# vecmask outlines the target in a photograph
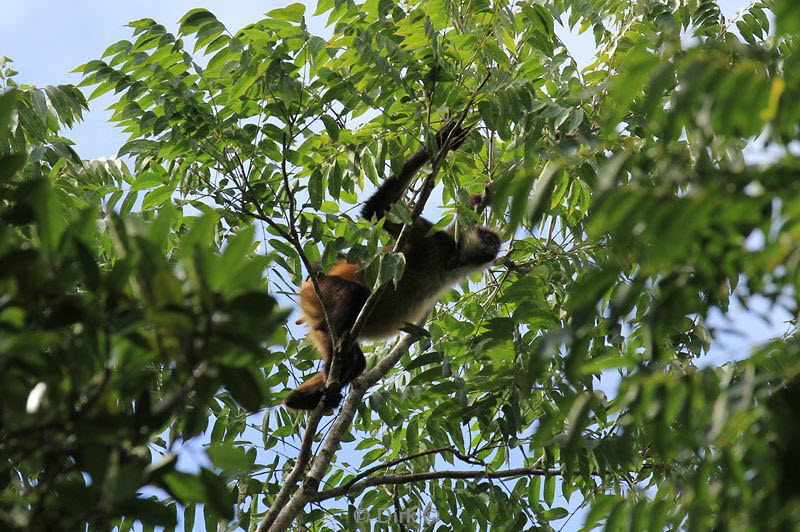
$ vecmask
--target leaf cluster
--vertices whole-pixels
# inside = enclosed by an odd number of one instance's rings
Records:
[[[83,180],[93,167],[61,155],[57,127],[39,128],[50,114],[26,116],[25,106],[46,94],[50,98],[77,96],[58,109],[81,109],[85,104],[75,88],[12,90],[0,96],[0,130],[10,152],[0,157],[0,379],[3,401],[0,410],[0,523],[7,530],[93,526],[104,528],[115,522],[125,529],[136,519],[151,525],[175,525],[175,507],[140,491],[147,486],[163,488],[180,503],[205,502],[210,515],[231,519],[234,500],[224,477],[206,467],[194,474],[177,471],[174,445],[205,432],[210,414],[226,402],[235,412],[260,410],[268,400],[264,356],[265,347],[280,341],[279,326],[286,316],[263,290],[264,257],[251,257],[253,230],[239,232],[222,251],[209,246],[217,221],[215,216],[183,217],[175,209],[163,208],[152,222],[102,209],[92,182]],[[74,196],[69,181],[82,184]],[[59,111],[57,126],[68,123]]]

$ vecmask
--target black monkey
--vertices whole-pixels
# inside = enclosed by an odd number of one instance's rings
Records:
[[[359,335],[363,339],[382,339],[397,333],[404,323],[417,321],[431,308],[440,294],[466,275],[487,265],[496,258],[500,245],[500,238],[494,230],[486,227],[477,227],[461,232],[455,239],[455,227],[428,235],[433,223],[419,216],[412,226],[410,237],[402,250],[406,260],[404,272],[397,286],[388,285]],[[370,292],[364,283],[363,274],[358,264],[349,264],[341,257],[328,273],[317,275],[318,285],[336,338],[350,330]],[[294,409],[313,409],[322,397],[334,350],[319,300],[311,282],[307,280],[299,291],[300,305],[304,315],[297,323],[307,323],[310,338],[325,361],[324,370],[289,393],[285,400],[287,406]],[[404,163],[399,173],[386,179],[375,193],[364,204],[361,214],[367,220],[383,218],[394,203],[400,200],[414,175],[430,158],[430,152],[424,147]],[[357,343],[349,352],[343,354],[341,383],[345,385],[362,373],[367,362]],[[437,133],[436,141],[441,150],[457,149],[466,138],[467,131],[450,122]],[[403,225],[385,220],[383,226],[396,240]]]

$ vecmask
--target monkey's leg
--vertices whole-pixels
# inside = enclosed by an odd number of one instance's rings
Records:
[[[330,370],[332,350],[329,339],[325,346],[326,361],[323,370],[290,392],[283,402],[290,408],[300,410],[312,410],[323,397],[327,408],[334,408],[339,405],[343,397],[341,393],[332,394],[328,397],[325,396],[325,388],[327,376]],[[341,386],[348,384],[356,377],[362,373],[366,366],[366,360],[359,346],[355,344],[349,352],[343,355],[341,373]]]
[[[360,375],[364,370],[366,366],[366,359],[359,345],[356,343],[347,355],[345,359],[346,363],[343,368],[342,375],[342,385],[347,384]]]
[[[340,382],[343,387],[348,384],[363,372],[366,366],[366,360],[360,347],[356,342],[348,353],[342,353],[341,372],[341,378]],[[331,394],[328,397],[323,393],[327,408],[334,408],[339,405],[343,397],[342,393]],[[326,363],[325,374],[327,375],[330,370],[330,363]]]
[[[320,278],[318,282],[335,335],[337,339],[350,330],[369,294],[368,290],[362,284],[333,275],[329,275]],[[289,408],[312,410],[324,395],[327,376],[329,372],[334,351],[327,325],[324,320],[314,325],[309,335],[325,362],[323,371],[319,373],[288,394],[284,402]],[[356,344],[347,353],[343,353],[341,363],[341,385],[347,384],[364,370],[366,362],[361,349]],[[342,396],[338,393],[324,398],[327,408],[334,408],[340,403]]]
[[[310,379],[291,391],[285,398],[284,403],[287,407],[297,410],[313,410],[321,399],[325,388],[326,376],[325,372],[319,372]]]
[[[330,359],[333,351],[329,335],[323,323],[322,324],[310,331],[309,336],[312,342],[318,350],[320,356],[325,362],[323,370],[290,392],[284,400],[284,404],[291,409],[302,410],[313,410],[322,397],[325,389],[326,381],[330,363]]]

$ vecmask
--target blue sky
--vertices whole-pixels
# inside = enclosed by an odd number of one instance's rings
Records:
[[[220,1],[176,0],[137,0],[133,2],[92,0],[29,0],[4,2],[0,24],[0,56],[7,56],[14,61],[12,66],[19,71],[18,82],[40,86],[64,83],[80,83],[81,76],[70,72],[83,63],[98,58],[111,43],[131,37],[130,28],[125,27],[128,22],[143,18],[152,18],[172,31],[177,31],[177,22],[190,8],[203,7],[211,11],[230,29],[234,31],[259,18],[268,11],[294,2],[287,0],[242,0]],[[77,151],[84,159],[114,155],[125,139],[123,135],[106,122],[109,114],[103,110],[113,101],[113,93],[93,101],[83,123],[78,125],[67,135],[77,143]],[[594,53],[593,41],[589,33],[580,36],[561,31],[572,54],[582,64],[588,64]],[[746,0],[722,0],[720,3],[724,14],[729,17],[742,7],[750,3]],[[323,36],[331,33],[324,27],[325,17],[309,19],[310,32]],[[316,1],[307,1],[306,16],[314,13]]]
[[[82,76],[69,72],[90,60],[98,59],[109,45],[120,40],[131,38],[131,28],[125,27],[129,22],[144,18],[151,18],[177,33],[177,22],[190,8],[205,7],[216,15],[226,26],[234,31],[260,18],[265,12],[292,3],[288,1],[243,0],[202,2],[187,0],[137,0],[133,2],[119,2],[95,0],[31,0],[27,1],[9,1],[3,7],[0,19],[0,56],[7,56],[14,61],[13,66],[19,73],[17,82],[41,86],[68,83],[79,84]],[[77,143],[76,149],[84,159],[115,155],[126,138],[106,121],[111,114],[103,110],[114,101],[112,93],[90,102],[90,113],[67,136]],[[323,31],[324,20],[312,24],[312,31],[319,34]],[[313,13],[312,6],[307,9],[307,15]]]

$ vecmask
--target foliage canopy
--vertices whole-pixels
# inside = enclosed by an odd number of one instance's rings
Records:
[[[327,40],[309,33],[304,5],[293,3],[234,33],[203,8],[183,16],[176,36],[150,18],[132,22],[133,38],[110,45],[101,58],[79,67],[93,98],[114,90],[113,121],[130,136],[116,158],[83,162],[60,133],[88,108],[82,92],[73,87],[18,87],[7,64],[1,66],[0,140],[0,523],[7,529],[174,525],[179,506],[188,531],[201,504],[206,527],[253,528],[298,479],[281,488],[298,455],[306,419],[279,406],[285,391],[314,371],[316,355],[270,294],[286,304],[314,262],[328,267],[341,252],[364,265],[377,286],[400,275],[403,262],[381,253],[383,231],[353,217],[351,208],[447,120],[463,116],[474,132],[438,172],[441,226],[481,221],[467,206],[470,195],[485,193],[490,207],[483,216],[504,233],[504,256],[485,274],[447,292],[426,323],[403,339],[396,366],[356,404],[343,407],[333,428],[320,430],[315,469],[294,495],[297,508],[267,517],[316,529],[391,528],[384,516],[435,515],[435,521],[414,520],[408,527],[445,530],[557,528],[584,506],[585,529],[780,529],[800,523],[800,484],[793,458],[798,454],[800,343],[792,331],[716,368],[704,359],[726,333],[714,317],[761,301],[796,316],[800,271],[800,209],[797,150],[800,137],[800,14],[791,0],[755,1],[727,21],[714,0],[611,2],[603,0],[469,1],[319,0],[316,10],[334,32]],[[579,66],[555,29],[562,26],[594,36],[596,54],[589,66]],[[175,469],[180,445],[201,434],[211,464]],[[746,154],[757,138],[777,154],[757,164]],[[388,347],[367,346],[370,367],[387,358]]]

